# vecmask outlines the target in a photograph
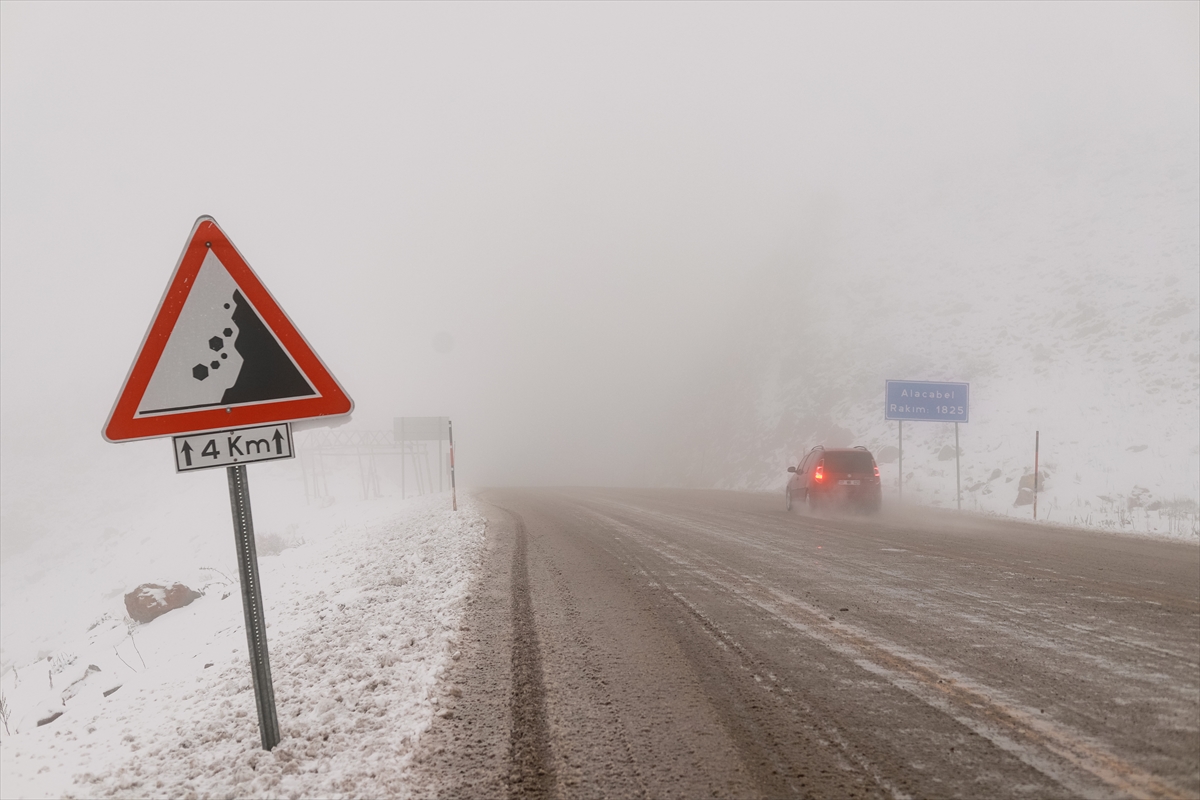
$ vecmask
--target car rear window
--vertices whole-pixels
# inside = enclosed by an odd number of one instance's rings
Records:
[[[825,467],[827,471],[848,473],[853,472],[872,472],[874,465],[873,459],[869,452],[863,451],[856,451],[852,452],[827,452],[824,457]]]

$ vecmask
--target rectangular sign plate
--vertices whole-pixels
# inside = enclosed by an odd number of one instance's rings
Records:
[[[289,422],[267,425],[173,437],[176,471],[181,472],[291,458],[295,456]]]
[[[969,383],[957,383],[887,380],[886,384],[885,419],[956,422],[967,422],[969,415]]]
[[[401,417],[394,419],[394,436],[396,442],[413,441],[443,441],[448,440],[448,417]]]

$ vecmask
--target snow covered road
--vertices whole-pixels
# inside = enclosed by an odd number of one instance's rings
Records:
[[[488,549],[480,584],[463,620],[463,657],[446,675],[457,690],[449,718],[435,719],[415,758],[424,780],[457,796],[564,797],[1194,797],[1200,785],[1200,548],[1186,543],[1034,525],[944,512],[904,512],[873,518],[810,517],[784,512],[781,497],[710,490],[494,490],[479,495],[488,519]]]

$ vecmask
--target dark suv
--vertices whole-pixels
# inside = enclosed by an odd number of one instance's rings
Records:
[[[786,487],[786,507],[790,511],[795,503],[807,503],[809,510],[838,506],[857,509],[870,513],[878,512],[881,504],[881,486],[878,467],[871,453],[865,447],[845,448],[826,448],[817,445],[808,453],[797,467],[788,467],[788,473],[794,473]]]

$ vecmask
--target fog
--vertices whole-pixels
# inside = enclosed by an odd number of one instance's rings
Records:
[[[724,391],[754,377],[747,365],[772,348],[810,308],[843,306],[867,317],[876,311],[821,289],[870,220],[886,212],[896,227],[923,226],[930,241],[948,234],[922,212],[946,179],[990,193],[984,177],[1028,154],[1064,163],[1097,141],[1142,142],[1181,134],[1195,146],[1199,20],[1195,3],[1081,4],[6,4],[0,10],[0,390],[5,538],[19,537],[35,489],[66,495],[117,475],[143,463],[171,472],[165,443],[106,444],[99,433],[196,217],[213,215],[357,403],[352,429],[389,429],[393,416],[449,415],[459,441],[459,478],[468,485],[680,485],[680,440],[703,436]],[[999,198],[994,214],[1017,213],[1029,199],[1016,193]],[[887,293],[887,264],[861,264]]]

